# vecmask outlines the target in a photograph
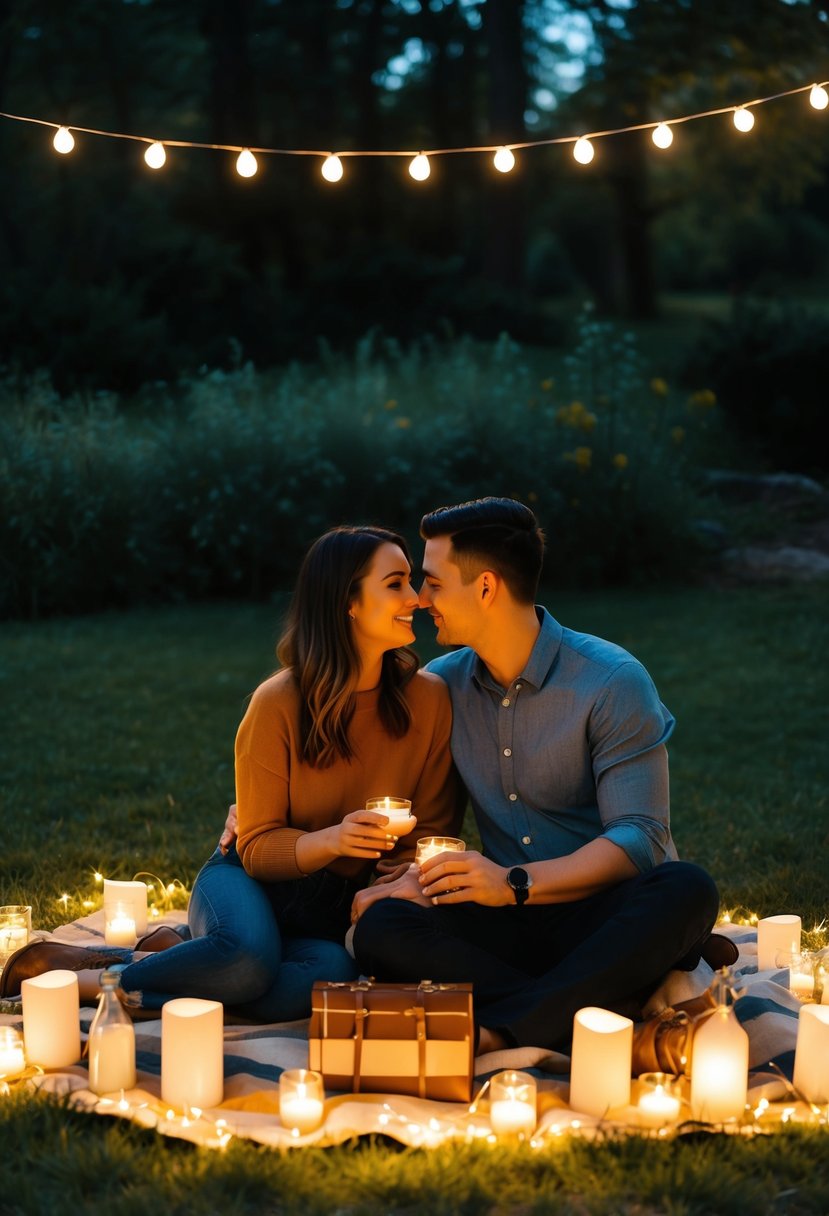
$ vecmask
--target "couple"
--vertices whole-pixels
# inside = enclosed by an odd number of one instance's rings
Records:
[[[567,1050],[576,1009],[592,1003],[634,1014],[670,968],[693,968],[701,956],[722,963],[710,934],[719,907],[715,884],[701,868],[677,861],[669,826],[666,741],[674,724],[643,667],[620,647],[564,628],[534,603],[543,557],[543,535],[531,510],[509,499],[489,498],[432,512],[422,519],[424,581],[419,598],[410,584],[411,565],[403,538],[379,528],[339,528],[320,537],[305,558],[278,655],[284,667],[255,691],[235,742],[239,841],[227,834],[196,880],[189,908],[189,941],[159,929],[137,954],[34,943],[11,958],[1,981],[5,995],[30,974],[64,965],[79,972],[82,996],[95,997],[101,968],[117,960],[126,1007],[151,1012],[175,995],[215,998],[243,1017],[271,1021],[307,1017],[314,980],[351,980],[360,971],[385,980],[472,981],[480,1052],[521,1044]],[[459,777],[473,805],[483,851],[443,855],[413,870],[410,865],[419,836],[458,834],[462,807]],[[441,645],[462,647],[418,670],[410,621],[418,604],[431,612]],[[382,813],[364,810],[367,798],[388,793],[411,798],[417,827],[398,841]],[[355,962],[342,944],[353,917]]]

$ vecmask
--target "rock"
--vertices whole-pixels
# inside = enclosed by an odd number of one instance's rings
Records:
[[[757,547],[733,548],[722,553],[720,561],[725,572],[747,581],[809,581],[829,577],[829,556],[817,550],[790,546],[784,546],[776,549]]]
[[[709,485],[721,496],[742,501],[775,501],[821,497],[824,493],[823,487],[816,481],[804,475],[787,473],[760,475],[727,470],[705,470],[705,477]]]

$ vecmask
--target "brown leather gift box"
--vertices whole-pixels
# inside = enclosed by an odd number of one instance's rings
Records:
[[[471,984],[440,984],[425,980],[418,985],[384,983],[362,980],[351,983],[315,982],[312,994],[312,1010],[309,1029],[309,1067],[323,1074],[326,1087],[340,1091],[388,1093],[459,1102],[470,1102],[472,1093],[474,1042]]]

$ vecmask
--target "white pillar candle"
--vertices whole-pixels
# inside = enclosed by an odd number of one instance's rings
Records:
[[[162,1052],[161,1092],[163,1103],[182,1111],[187,1105],[202,1108],[218,1106],[223,1099],[223,1005],[218,1002],[189,998],[181,998],[166,1002],[162,1009]]]
[[[758,923],[758,971],[773,970],[776,966],[777,954],[781,952],[800,953],[801,945],[801,920],[799,916],[786,914],[763,918]]]
[[[107,946],[132,948],[136,946],[137,936],[136,922],[132,914],[133,908],[132,904],[119,902],[110,905],[105,912],[105,942]]]
[[[818,1005],[803,1005],[799,1013],[794,1072],[794,1087],[807,1101],[822,1105],[829,1102],[829,1005]]]
[[[609,1108],[627,1105],[630,1101],[633,1021],[610,1011],[595,1007],[586,1007],[576,1013],[574,1020],[569,1104],[572,1109],[598,1117],[603,1116]]]
[[[490,1083],[490,1124],[493,1132],[499,1135],[510,1135],[529,1136],[534,1132],[537,1120],[536,1108],[537,1090],[535,1079],[527,1073],[507,1070],[493,1076]]]
[[[53,970],[32,978],[23,980],[21,984],[25,1051],[29,1061],[48,1069],[59,1069],[75,1063],[80,1059],[79,993],[77,973],[65,970]]]
[[[125,881],[104,879],[104,913],[105,923],[110,916],[114,915],[115,905],[121,905],[123,915],[131,917],[135,923],[136,936],[142,936],[146,933],[148,920],[147,895],[147,884],[141,881]]]
[[[749,1049],[748,1036],[739,1023],[732,1008],[721,1004],[709,1017],[696,1027],[693,1040],[691,1063],[691,1105],[693,1117],[698,1120],[711,1123],[720,1123],[743,1115],[747,1096]]]
[[[320,1073],[305,1069],[284,1070],[280,1076],[279,1093],[280,1118],[284,1127],[297,1130],[301,1134],[306,1134],[316,1129],[322,1123],[324,1110],[324,1096],[323,1079]]]
[[[22,1038],[18,1030],[8,1026],[0,1026],[0,1078],[10,1078],[16,1076],[24,1070],[26,1065]]]

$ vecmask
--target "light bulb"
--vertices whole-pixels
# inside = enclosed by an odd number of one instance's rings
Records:
[[[74,137],[71,132],[67,127],[61,126],[57,130],[53,139],[53,146],[56,151],[62,154],[68,154],[73,150],[75,143]]]
[[[584,164],[588,164],[594,159],[594,149],[590,140],[585,137],[581,137],[575,143],[573,149],[573,155],[577,162]]]
[[[812,107],[818,110],[822,110],[826,108],[829,103],[829,94],[823,86],[815,84],[810,91],[810,103]]]
[[[256,158],[250,150],[246,148],[240,152],[236,162],[236,169],[238,174],[243,177],[249,178],[255,175],[258,169],[258,164]]]
[[[332,183],[339,181],[343,176],[343,167],[342,162],[337,155],[331,154],[324,161],[321,170],[322,175],[325,180]]]
[[[421,153],[414,157],[410,163],[409,168],[409,172],[412,178],[417,181],[425,181],[430,175],[431,170],[428,157]]]
[[[515,164],[515,158],[513,152],[507,147],[500,147],[496,152],[493,159],[494,166],[500,173],[506,173],[512,170]]]
[[[166,162],[166,152],[164,146],[159,142],[154,142],[149,145],[145,151],[144,156],[145,163],[152,169],[160,169]]]
[[[665,123],[659,123],[652,132],[652,140],[655,146],[661,149],[666,149],[673,143],[673,133],[670,126]]]
[[[736,129],[744,133],[749,131],[754,127],[755,119],[753,113],[744,107],[739,107],[734,110],[733,121]]]

